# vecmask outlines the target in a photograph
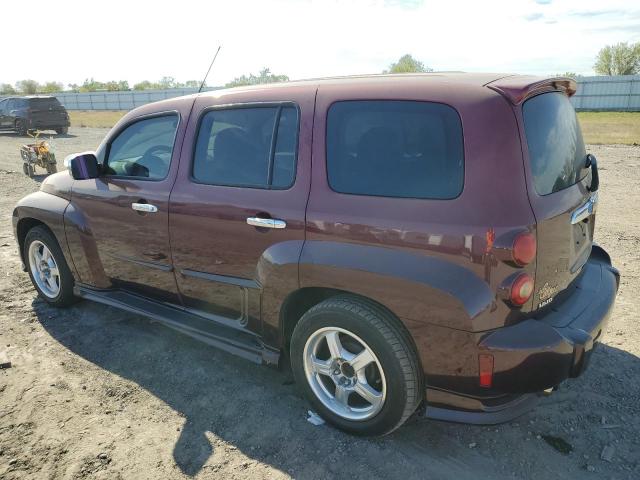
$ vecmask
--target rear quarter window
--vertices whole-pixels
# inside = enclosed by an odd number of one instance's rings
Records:
[[[564,93],[554,92],[539,95],[527,100],[523,106],[523,116],[531,170],[536,191],[539,195],[547,195],[567,188],[577,183],[586,175],[585,162],[586,153],[582,135],[575,111],[568,98]]]
[[[343,101],[335,103],[329,109],[327,121],[327,169],[329,186],[336,192],[352,194],[404,198],[435,199],[453,199],[462,192],[464,176],[463,141],[462,126],[457,112],[450,106],[431,102],[382,100],[378,101]]]

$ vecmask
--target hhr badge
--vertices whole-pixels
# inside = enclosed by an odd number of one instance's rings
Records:
[[[558,289],[558,287],[554,285],[550,285],[546,281],[545,284],[539,289],[538,294],[539,299],[545,304],[550,303],[546,301],[551,299]]]

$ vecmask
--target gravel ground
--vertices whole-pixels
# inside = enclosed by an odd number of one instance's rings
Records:
[[[0,356],[8,356],[13,366],[0,371],[0,479],[32,478],[242,478],[447,478],[464,479],[540,478],[569,479],[585,478],[640,479],[640,337],[638,326],[640,254],[640,219],[636,210],[640,205],[640,147],[591,146],[601,164],[601,189],[596,238],[610,253],[622,273],[622,283],[613,317],[603,343],[593,356],[590,369],[580,378],[566,383],[553,396],[543,399],[536,410],[508,424],[492,427],[459,425],[415,419],[390,436],[380,439],[353,438],[325,425],[314,426],[306,421],[307,404],[298,394],[289,374],[265,367],[259,367],[213,349],[138,316],[88,302],[63,310],[53,309],[37,298],[26,274],[21,271],[9,221],[13,205],[20,197],[38,188],[38,182],[23,176],[17,149],[24,139],[11,135],[0,135]],[[107,130],[82,128],[54,141],[60,163],[66,153],[94,148]]]

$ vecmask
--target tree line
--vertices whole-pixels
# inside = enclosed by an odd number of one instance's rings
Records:
[[[13,85],[6,83],[0,83],[0,95],[24,94],[23,95],[42,93],[49,94],[65,91],[74,92],[118,91],[139,91],[152,89],[189,88],[199,88],[200,82],[196,80],[188,80],[182,83],[170,76],[166,76],[157,81],[153,82],[146,80],[136,83],[131,87],[127,80],[101,82],[93,78],[87,79],[81,84],[68,84],[66,90],[61,82],[49,81],[42,84],[30,79],[20,80]],[[640,73],[640,42],[632,44],[624,42],[606,46],[599,51],[593,68],[598,75],[632,75]],[[289,76],[282,74],[273,74],[269,68],[263,68],[259,73],[238,76],[224,86],[231,87],[289,81]],[[405,54],[381,73],[412,73],[430,72],[434,70],[409,54]],[[573,72],[566,72],[560,75],[576,78],[582,76]]]

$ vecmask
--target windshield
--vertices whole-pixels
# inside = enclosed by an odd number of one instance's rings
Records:
[[[583,178],[586,173],[585,164],[586,153],[580,127],[574,109],[566,95],[554,92],[536,96],[526,101],[523,106],[523,113],[531,170],[533,174],[534,185],[538,195],[547,195],[567,188],[575,184]]]

